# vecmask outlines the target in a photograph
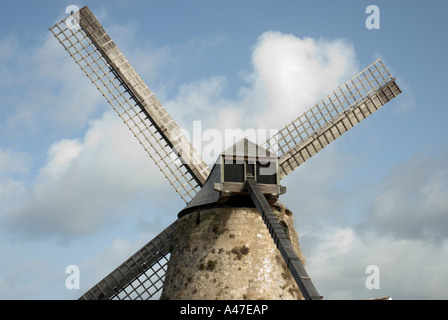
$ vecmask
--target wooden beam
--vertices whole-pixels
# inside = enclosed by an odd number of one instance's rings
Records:
[[[271,235],[287,266],[306,300],[321,300],[322,296],[318,293],[298,256],[295,252],[291,243],[262,192],[260,187],[254,179],[248,178],[246,181],[247,188],[251,197],[260,213]]]

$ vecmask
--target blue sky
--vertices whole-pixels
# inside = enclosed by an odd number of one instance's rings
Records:
[[[346,1],[43,1],[1,1],[0,9],[0,299],[73,299],[79,296],[173,221],[185,204],[170,187],[123,123],[47,29],[66,16],[65,7],[88,5],[132,64],[180,126],[190,130],[194,121],[201,121],[203,129],[257,128],[262,126],[279,129],[315,103],[319,98],[380,57],[403,90],[401,95],[322,151],[282,181],[288,192],[280,199],[293,211],[308,271],[320,293],[328,299],[353,299],[387,296],[397,299],[447,299],[448,271],[448,143],[445,120],[448,115],[445,93],[448,82],[447,3],[443,1]],[[79,265],[81,276],[81,290],[68,290],[65,286],[67,265]],[[368,290],[365,285],[367,265],[377,265],[381,272],[381,289]],[[365,8],[372,3],[380,8],[380,30],[367,30]],[[296,68],[310,70],[306,77],[295,77],[288,72]]]

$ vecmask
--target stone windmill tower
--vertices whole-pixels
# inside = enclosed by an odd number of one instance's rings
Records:
[[[187,205],[178,213],[178,219],[84,294],[80,299],[148,299],[161,293],[163,299],[321,299],[304,267],[291,212],[277,200],[286,190],[279,181],[334,140],[402,92],[381,61],[377,60],[296,119],[260,146],[243,139],[220,155],[212,169],[207,166],[176,124],[87,7],[83,7],[49,29],[120,116]]]

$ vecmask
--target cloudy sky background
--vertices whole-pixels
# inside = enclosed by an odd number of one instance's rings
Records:
[[[444,94],[448,83],[447,3],[443,1],[396,1],[233,1],[61,1],[1,1],[0,10],[0,299],[70,299],[77,298],[172,222],[184,204],[121,120],[47,29],[66,16],[65,10],[68,5],[88,5],[132,64],[180,126],[191,131],[193,121],[201,121],[201,129],[236,129],[281,128],[364,67],[380,57],[404,92],[379,111],[344,135],[283,180],[288,191],[281,199],[294,213],[307,268],[319,292],[327,299],[354,299],[387,296],[397,299],[448,299],[448,136],[446,132],[447,104]],[[67,265],[78,265],[81,273],[81,290],[68,290],[65,286]],[[380,9],[380,30],[369,30],[365,27],[366,7],[376,3]],[[380,271],[380,289],[368,290],[365,285],[368,265],[377,265]]]

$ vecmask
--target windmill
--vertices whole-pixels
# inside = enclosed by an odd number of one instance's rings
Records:
[[[321,299],[304,267],[302,259],[290,234],[291,226],[280,220],[278,212],[282,210],[278,197],[287,190],[279,184],[282,179],[330,143],[402,92],[380,59],[374,62],[286,126],[260,146],[244,139],[222,153],[212,169],[205,163],[164,108],[115,44],[87,6],[83,7],[49,29],[123,120],[186,204],[174,222],[84,294],[80,299],[148,299],[163,291],[164,298],[183,297],[178,295],[179,286],[173,285],[173,277],[181,277],[173,264],[185,263],[185,257],[194,257],[194,250],[181,250],[179,246],[184,239],[191,239],[191,229],[185,228],[186,222],[192,228],[203,226],[205,217],[225,217],[215,212],[224,208],[237,210],[231,216],[244,216],[240,209],[246,207],[258,213],[258,220],[249,215],[254,223],[245,232],[251,232],[262,224],[265,232],[273,246],[303,298],[308,299]],[[227,257],[235,253],[234,262],[244,255],[250,256],[256,254],[243,245],[237,250],[227,250]],[[216,260],[204,260],[196,267],[211,271],[220,263]],[[191,276],[184,277],[183,286],[187,287],[188,282],[194,281]],[[207,230],[216,234],[225,232],[212,227]],[[259,230],[257,236],[264,241],[263,231]],[[258,253],[263,255],[266,250],[261,246]],[[212,210],[206,216],[203,210]],[[230,233],[226,239],[234,239]],[[259,268],[252,272],[259,273]],[[228,276],[233,276],[231,269]]]

